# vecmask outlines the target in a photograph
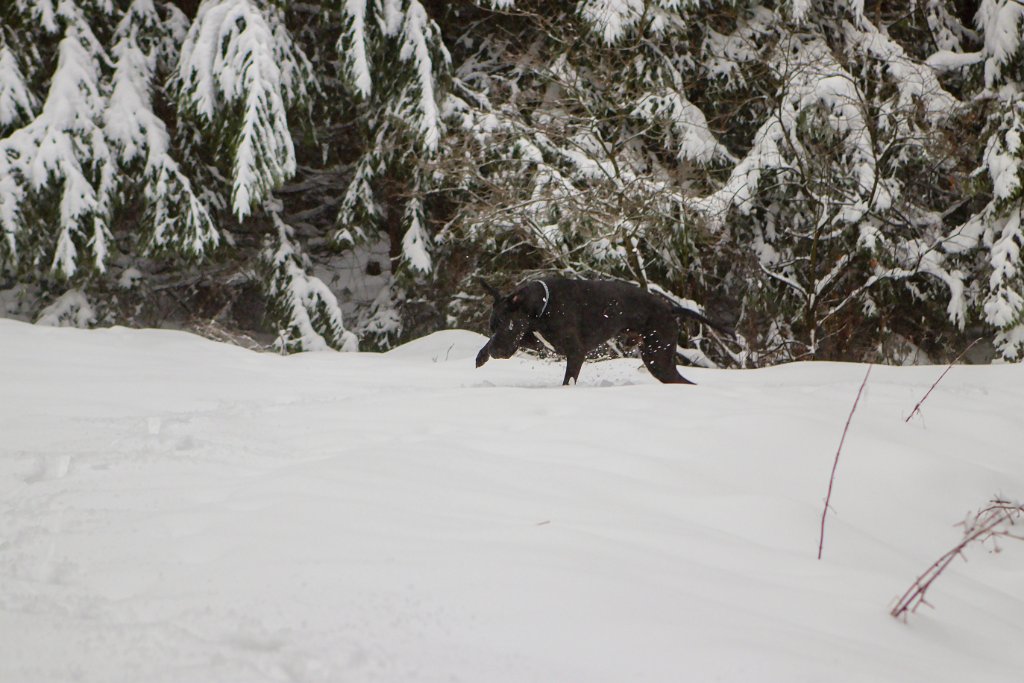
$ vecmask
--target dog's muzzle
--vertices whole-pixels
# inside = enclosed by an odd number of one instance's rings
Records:
[[[492,346],[489,350],[489,355],[494,358],[499,359],[506,359],[510,358],[514,354],[518,347],[513,347],[507,350],[501,349],[496,348]]]

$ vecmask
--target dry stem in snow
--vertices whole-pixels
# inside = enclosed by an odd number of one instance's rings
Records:
[[[853,416],[855,412],[873,366],[869,364],[867,371],[861,384],[847,420],[844,428],[834,461],[822,515],[818,554],[818,559],[822,559],[822,554],[826,517],[829,506],[835,475],[842,447],[844,443]]]
[[[928,569],[924,571],[904,593],[890,613],[893,617],[906,619],[908,614],[916,611],[921,604],[931,606],[926,600],[926,592],[956,557],[963,557],[965,562],[964,549],[973,542],[985,543],[991,540],[994,544],[1000,536],[1024,540],[1024,533],[1017,523],[1024,514],[1024,505],[997,499],[993,499],[987,507],[969,516],[962,524],[964,531],[962,540],[933,563]]]
[[[983,339],[980,336],[964,349],[946,368],[921,399],[914,407],[910,414],[905,421],[907,424],[914,415],[920,413],[920,409],[924,402],[953,366],[975,345]]]

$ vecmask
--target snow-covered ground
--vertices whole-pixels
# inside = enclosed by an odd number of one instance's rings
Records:
[[[942,368],[874,368],[841,455],[822,561],[816,560],[820,514],[838,440],[866,367],[852,364],[800,364],[755,371],[683,370],[699,387],[658,385],[634,359],[586,364],[578,387],[561,388],[562,365],[524,357],[472,367],[483,337],[462,330],[440,333],[384,354],[261,355],[175,331],[54,329],[0,319],[0,680],[6,683],[89,682],[581,682],[1019,682],[1024,676],[1024,542],[1006,541],[999,556],[976,547],[937,581],[929,595],[932,604],[901,624],[887,610],[914,578],[961,537],[954,524],[995,495],[1024,498],[1024,366],[954,367],[909,425],[903,421]]]

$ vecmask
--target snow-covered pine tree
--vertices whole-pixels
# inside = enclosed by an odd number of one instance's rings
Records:
[[[147,232],[136,236],[147,252],[163,250],[194,260],[200,259],[219,242],[219,236],[206,205],[194,189],[191,181],[170,153],[170,137],[165,123],[153,110],[151,87],[159,80],[158,63],[161,54],[177,54],[174,27],[178,21],[164,22],[152,0],[133,0],[116,26],[111,51],[114,67],[108,104],[103,116],[104,132],[117,151],[119,190],[123,197],[137,191],[140,176]],[[180,20],[174,9],[168,8],[173,18]]]
[[[1024,356],[1024,262],[1021,251],[1024,246],[1022,168],[1024,161],[1024,98],[1020,95],[1024,80],[1024,47],[1021,43],[1024,4],[1011,0],[980,0],[974,19],[979,35],[959,27],[946,17],[950,38],[929,59],[930,64],[949,78],[968,78],[968,86],[977,106],[995,106],[982,137],[984,143],[976,160],[977,173],[988,180],[980,195],[984,201],[979,210],[948,230],[941,242],[943,255],[961,268],[962,285],[973,307],[981,309],[979,318],[998,330],[994,341],[1000,355],[1007,360],[1021,360]]]
[[[791,0],[774,9],[750,1],[707,5],[656,0],[594,0],[553,11],[549,4],[504,0],[479,4],[500,11],[473,26],[502,27],[463,34],[456,54],[452,96],[445,105],[456,133],[445,154],[454,167],[446,187],[456,187],[462,211],[442,237],[454,252],[484,251],[502,256],[486,264],[606,274],[721,298],[739,315],[752,363],[799,357],[869,357],[894,339],[907,339],[940,354],[962,341],[966,324],[978,320],[977,271],[967,263],[981,242],[954,256],[947,236],[954,221],[976,203],[970,172],[978,159],[972,104],[956,95],[973,86],[968,78],[945,88],[928,56],[940,52],[957,67],[981,63],[985,57],[964,52],[979,36],[960,22],[962,7],[940,0],[874,3],[866,13],[860,1]],[[1012,282],[1015,238],[989,240],[999,265],[990,281]],[[1006,286],[989,301],[989,311],[1018,311]],[[992,0],[1006,27],[1008,4]],[[953,130],[966,124],[970,132],[957,138]]]
[[[359,348],[355,335],[345,329],[336,297],[322,281],[309,273],[311,264],[295,245],[293,228],[285,223],[280,216],[281,207],[279,201],[272,199],[267,202],[267,212],[272,218],[276,232],[273,237],[268,236],[263,257],[266,265],[271,318],[278,321],[278,331],[274,344],[281,352],[298,351],[312,351],[332,348],[353,352]]]
[[[84,11],[72,2],[63,3],[55,10],[47,0],[23,1],[7,9],[8,23],[4,30],[5,47],[56,40],[56,63],[39,111],[28,120],[35,98],[19,70],[4,79],[5,92],[0,101],[19,102],[20,106],[5,105],[5,126],[9,131],[15,122],[28,121],[0,140],[0,214],[4,235],[0,265],[21,275],[44,269],[44,278],[72,278],[84,264],[99,271],[105,270],[111,237],[109,225],[115,164],[101,126],[105,100],[101,83],[108,56],[94,34]],[[16,67],[18,60],[9,54],[6,62]]]
[[[46,0],[21,0],[5,9],[3,37],[0,130],[0,216],[5,238],[0,254],[0,269],[15,273],[24,287],[41,289],[40,305],[71,283],[96,288],[112,260],[126,247],[137,256],[157,248],[195,260],[217,243],[217,233],[205,206],[192,190],[191,183],[171,155],[166,124],[154,113],[151,93],[161,80],[156,64],[159,55],[174,50],[173,27],[180,16],[165,6],[163,16],[151,0],[136,0],[123,4],[61,2],[55,5]],[[132,213],[140,195],[144,220],[131,219],[123,226],[125,214]],[[56,55],[53,74],[44,74],[42,65],[53,63],[46,50]],[[111,36],[108,49],[96,35]],[[23,64],[34,65],[30,72],[20,68]]]
[[[445,132],[438,103],[448,75],[450,58],[438,25],[419,0],[343,0],[335,5],[341,30],[335,46],[343,64],[342,75],[347,95],[355,100],[360,143],[359,155],[340,203],[334,240],[341,248],[363,244],[385,231],[391,243],[391,254],[400,278],[393,282],[391,300],[405,298],[403,290],[421,287],[434,270],[430,232],[426,225],[423,200],[438,180],[423,163],[436,154]],[[366,321],[371,345],[386,348],[402,333],[401,316],[387,314],[375,305]],[[380,325],[384,319],[398,324],[392,327]]]
[[[244,220],[276,188],[295,173],[295,152],[287,115],[288,108],[306,99],[315,82],[308,60],[283,27],[279,9],[272,5],[261,6],[256,0],[203,0],[181,48],[174,84],[180,117],[203,131],[203,141],[215,144],[217,158],[230,161],[223,170],[230,181],[230,208],[238,220]]]
[[[287,30],[282,12],[276,5],[250,0],[204,0],[183,42],[174,82],[181,121],[193,124],[197,133],[191,146],[200,155],[204,147],[213,147],[212,160],[230,160],[218,169],[230,183],[229,208],[240,223],[259,209],[272,221],[274,231],[260,256],[271,321],[278,331],[276,346],[285,350],[317,350],[328,346],[345,350],[355,350],[355,337],[345,330],[337,300],[324,283],[308,272],[310,266],[281,216],[281,204],[269,194],[294,175],[296,168],[295,148],[288,119],[288,110],[307,104],[319,87],[309,59]]]
[[[191,287],[206,276],[189,272],[220,243],[222,232],[214,226],[228,206],[237,221],[259,223],[250,216],[294,172],[296,163],[287,110],[309,101],[316,84],[310,63],[288,34],[280,7],[260,0],[205,0],[192,23],[174,4],[152,0],[124,0],[117,2],[18,0],[3,6],[0,50],[0,272],[16,276],[25,300],[35,300],[29,314],[69,287],[100,299],[88,316],[116,320],[115,298],[133,299],[136,311],[144,307],[140,298],[117,293],[149,281],[147,263],[165,262],[159,288]],[[318,331],[302,334],[291,348],[352,345],[340,322],[340,311],[333,297],[288,299],[312,307],[307,316]],[[300,289],[318,290],[317,282],[299,267],[298,245],[290,246],[272,215],[262,214],[293,267],[276,269],[263,288],[270,296]],[[271,305],[271,312],[286,312],[279,325],[288,328],[297,314],[290,306]],[[250,271],[264,251],[235,252]],[[166,106],[171,94],[178,105],[177,111]],[[71,319],[51,312],[46,320]]]
[[[876,312],[874,293],[884,282],[906,282],[916,296],[945,298],[955,322],[963,323],[963,286],[958,274],[949,272],[935,251],[937,237],[935,192],[905,191],[945,164],[934,152],[939,125],[959,106],[931,71],[861,13],[858,2],[832,14],[793,4],[793,24],[775,21],[767,27],[771,48],[765,53],[774,86],[764,93],[773,106],[766,110],[751,145],[720,189],[693,204],[729,232],[731,241],[750,244],[749,256],[762,275],[757,293],[747,297],[748,310],[770,323],[758,347],[774,358],[840,357],[852,347],[867,351],[892,330],[919,335],[919,330],[866,323]]]

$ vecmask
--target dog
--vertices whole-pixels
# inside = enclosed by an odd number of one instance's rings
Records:
[[[491,338],[477,355],[476,366],[480,367],[490,358],[508,359],[520,348],[540,350],[548,346],[568,359],[563,384],[576,383],[585,357],[605,341],[619,334],[625,334],[639,341],[642,359],[649,372],[663,383],[694,384],[679,373],[675,363],[675,351],[680,328],[679,317],[684,316],[695,319],[726,334],[732,333],[695,311],[678,306],[665,297],[653,294],[629,283],[606,280],[580,280],[553,277],[525,282],[507,297],[481,278],[480,284],[493,298],[490,326]]]

